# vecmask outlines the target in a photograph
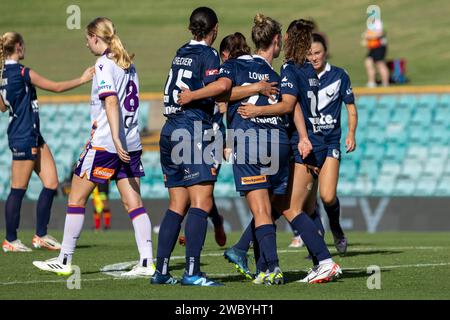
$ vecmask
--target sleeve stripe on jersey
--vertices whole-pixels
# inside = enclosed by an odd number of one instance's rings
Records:
[[[108,91],[110,92],[104,92],[99,94],[99,98],[103,100],[107,97],[109,96],[113,96],[113,95],[117,96],[117,92],[113,91]]]

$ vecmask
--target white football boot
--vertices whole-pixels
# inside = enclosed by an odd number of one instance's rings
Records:
[[[150,277],[154,275],[156,269],[154,264],[149,265],[151,266],[145,267],[138,264],[137,263],[130,271],[122,273],[120,277],[131,278]]]
[[[6,252],[30,252],[33,250],[25,246],[19,239],[13,240],[15,241],[10,242],[5,239],[3,242],[2,247],[3,251]]]
[[[70,264],[64,264],[59,261],[58,258],[53,258],[48,260],[42,261],[33,261],[33,265],[43,271],[51,272],[55,273],[59,275],[68,276],[72,274],[73,270]]]

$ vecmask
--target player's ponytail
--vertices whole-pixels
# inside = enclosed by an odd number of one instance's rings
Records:
[[[192,12],[190,18],[189,29],[193,35],[195,40],[199,41],[206,38],[206,37],[214,28],[218,24],[218,19],[216,13],[211,9],[207,7],[199,7]]]
[[[129,69],[133,61],[134,54],[129,54],[123,45],[120,39],[117,35],[115,27],[111,20],[103,17],[99,17],[90,22],[86,28],[87,33],[90,35],[95,35],[106,43],[110,51],[109,57],[120,67],[123,69]]]
[[[220,45],[220,53],[229,52],[229,58],[236,58],[243,55],[249,55],[251,52],[251,50],[247,43],[244,35],[239,32],[226,36],[221,42]]]
[[[1,81],[3,74],[4,69],[5,61],[8,57],[15,53],[16,45],[17,44],[23,44],[24,42],[23,38],[19,33],[15,32],[7,32],[1,36],[0,37],[0,81]]]
[[[285,45],[285,59],[295,61],[293,62],[297,64],[301,64],[305,62],[306,58],[311,46],[312,40],[312,31],[315,25],[310,21],[302,19],[298,19],[291,22],[287,30],[287,37]]]
[[[252,40],[255,45],[257,51],[260,50],[264,50],[270,47],[275,36],[281,35],[281,24],[275,20],[269,17],[267,17],[260,13],[258,13],[254,19],[254,25],[252,29]]]
[[[127,69],[131,66],[132,62],[133,57],[134,59],[134,54],[129,54],[124,47],[119,37],[115,34],[111,37],[110,49],[113,55],[112,57],[115,62],[123,69]]]

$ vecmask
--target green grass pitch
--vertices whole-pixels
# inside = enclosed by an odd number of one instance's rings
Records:
[[[0,300],[9,299],[168,299],[173,300],[196,299],[228,299],[232,300],[259,299],[271,300],[276,299],[296,300],[317,299],[450,299],[450,240],[449,233],[384,233],[370,234],[358,232],[349,233],[350,244],[347,256],[343,257],[337,256],[328,233],[327,240],[334,258],[343,268],[344,274],[341,279],[334,283],[312,285],[295,282],[303,277],[310,265],[310,261],[304,258],[307,254],[305,248],[295,249],[287,248],[292,235],[288,233],[278,233],[278,243],[280,263],[288,283],[277,287],[257,286],[246,280],[222,256],[223,251],[214,242],[212,231],[208,232],[202,259],[202,270],[211,277],[225,283],[224,287],[208,288],[173,286],[152,286],[147,279],[119,279],[99,271],[108,265],[137,260],[138,255],[132,231],[116,231],[97,233],[86,230],[80,239],[73,263],[81,268],[81,289],[69,290],[64,277],[40,271],[31,264],[33,260],[47,259],[56,256],[54,252],[35,250],[31,253],[0,253]],[[181,277],[184,266],[184,248],[177,244],[171,262],[172,274],[177,277]],[[381,268],[381,290],[367,288],[368,277],[367,266],[376,265]],[[31,244],[32,232],[20,232],[20,237],[24,243]],[[228,245],[234,244],[239,234],[235,232],[228,235]],[[61,232],[53,232],[56,236],[61,237]],[[153,249],[156,253],[156,235]],[[250,264],[250,268],[254,270],[254,264]]]
[[[107,16],[115,22],[119,35],[128,49],[136,54],[136,64],[140,78],[141,91],[162,92],[171,61],[177,49],[192,37],[187,29],[190,12],[197,6],[206,5],[211,7],[217,12],[219,19],[219,37],[214,45],[216,49],[221,39],[226,35],[236,31],[242,32],[251,44],[250,32],[255,14],[259,12],[279,20],[283,25],[283,31],[293,19],[312,17],[329,38],[330,62],[346,69],[349,73],[354,86],[363,86],[366,82],[364,63],[366,49],[360,45],[361,33],[365,30],[367,17],[366,8],[375,2],[366,0],[362,1],[346,0],[341,1],[289,0],[229,0],[225,1],[213,0],[204,1],[194,0],[143,1],[133,0],[114,2],[103,0],[60,0],[23,0],[19,1],[2,1],[1,8],[3,13],[0,22],[0,33],[12,30],[21,32],[25,38],[27,49],[26,65],[52,79],[61,80],[79,76],[84,68],[94,63],[95,59],[85,46],[84,28],[89,21],[98,16]],[[435,84],[447,84],[450,71],[448,41],[450,34],[448,23],[449,2],[445,0],[403,0],[393,1],[375,1],[380,7],[389,42],[387,58],[405,58],[407,62],[407,74],[414,85]],[[81,30],[67,30],[67,6],[77,4],[81,10]],[[91,88],[87,85],[69,93],[89,94]],[[282,60],[282,56],[275,61],[275,69],[279,70]]]

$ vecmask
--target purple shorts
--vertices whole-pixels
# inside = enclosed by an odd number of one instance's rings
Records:
[[[117,154],[108,152],[104,150],[100,150],[97,148],[88,147],[81,155],[77,163],[77,167],[73,173],[82,178],[87,175],[88,180],[97,183],[106,183],[110,180],[118,180],[128,178],[141,177],[145,175],[143,166],[141,160],[142,150],[130,152],[129,153],[131,159],[130,163],[126,163],[122,162]]]

